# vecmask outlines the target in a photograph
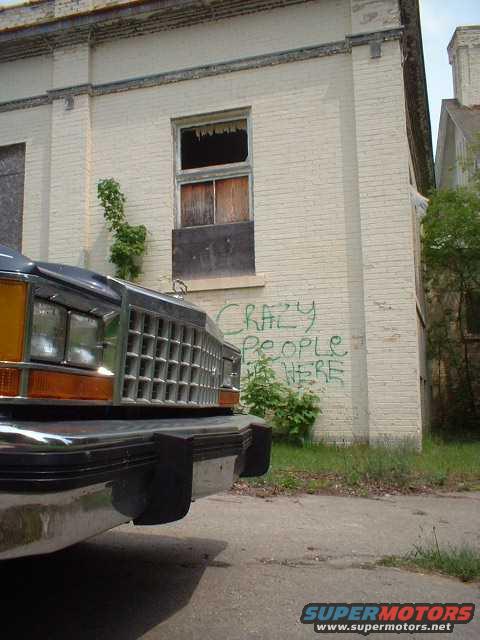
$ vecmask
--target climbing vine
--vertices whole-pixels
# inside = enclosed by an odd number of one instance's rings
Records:
[[[114,241],[110,249],[110,262],[114,264],[116,269],[116,276],[125,280],[136,280],[141,273],[141,260],[146,250],[147,228],[143,225],[130,225],[126,219],[124,208],[126,200],[118,182],[111,178],[99,181],[97,188],[97,195],[103,210],[108,230],[113,234]]]

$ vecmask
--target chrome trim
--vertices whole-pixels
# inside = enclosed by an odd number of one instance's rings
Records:
[[[266,425],[263,419],[247,414],[204,417],[156,419],[114,420],[53,421],[45,422],[6,419],[0,420],[0,450],[11,450],[13,446],[20,451],[38,451],[44,453],[59,451],[69,452],[89,448],[100,448],[108,445],[123,444],[140,441],[150,442],[155,433],[184,436],[206,436],[210,435],[221,436],[237,433],[253,425]]]
[[[47,493],[21,493],[9,490],[0,493],[0,560],[52,552],[64,548],[139,517],[146,509],[151,498],[151,468],[131,470],[113,480],[64,491],[54,491]],[[210,435],[218,436],[221,450],[222,437],[239,433],[253,425],[265,425],[264,421],[252,416],[238,415],[202,418],[138,421],[99,421],[38,423],[5,421],[0,423],[0,451],[22,455],[49,454],[102,451],[106,445],[152,442],[155,432],[173,436],[200,438]],[[228,489],[244,467],[244,452],[220,454],[219,457],[193,459],[192,497],[199,498]]]
[[[30,280],[33,276],[30,274],[26,274],[14,272],[10,272],[0,271],[0,279],[15,280],[26,282],[30,281]]]
[[[127,498],[125,502],[131,508],[131,513],[126,513],[119,510],[119,501],[115,495],[117,486],[106,483],[70,491],[40,495],[5,493],[1,494],[0,519],[0,560],[16,558],[24,556],[49,553],[69,546],[129,521],[141,512],[146,498],[145,494],[129,489],[128,480],[121,489]]]
[[[81,368],[70,365],[68,363],[62,364],[51,364],[39,361],[21,362],[16,362],[0,361],[0,368],[9,368],[27,370],[38,370],[81,375],[92,377],[108,378],[112,378],[115,376],[99,373],[98,370],[92,369]]]
[[[142,471],[112,483],[103,483],[68,491],[43,494],[0,493],[0,560],[50,553],[65,548],[135,519],[140,516],[147,506],[149,497],[149,475]],[[192,498],[196,499],[229,489],[237,478],[236,463],[238,456],[193,462]]]
[[[26,363],[30,358],[29,348],[31,343],[31,339],[33,323],[33,312],[34,294],[32,285],[28,282],[27,287],[27,294],[25,314],[24,342],[23,351],[23,359]],[[20,385],[19,389],[20,393],[20,397],[26,397],[28,390],[28,381],[29,375],[26,367],[22,367],[22,371],[20,381]]]
[[[120,313],[120,318],[118,336],[116,370],[113,401],[116,406],[122,403],[122,397],[124,381],[124,371],[128,340],[129,312],[129,306],[126,295],[123,295]]]
[[[228,491],[237,479],[239,474],[236,470],[236,463],[239,456],[230,456],[195,462],[193,466],[192,489],[192,498],[200,498],[224,491]]]
[[[241,386],[240,382],[241,374],[241,353],[239,349],[235,346],[229,343],[225,342],[223,345],[223,359],[231,360],[232,364],[232,373],[231,375],[232,383],[231,387],[226,387],[239,392]]]
[[[121,399],[122,404],[141,404],[167,406],[184,406],[205,407],[218,405],[218,396],[221,383],[222,353],[223,345],[205,328],[199,327],[181,319],[168,319],[162,314],[156,314],[131,304],[128,311],[128,327],[126,339],[127,344],[123,365],[123,383]]]
[[[40,405],[71,406],[103,406],[103,407],[112,405],[112,401],[86,400],[80,399],[68,400],[48,398],[34,398],[19,396],[0,396],[0,407],[4,405],[30,405],[35,406]]]

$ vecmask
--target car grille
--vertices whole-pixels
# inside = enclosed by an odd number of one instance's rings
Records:
[[[129,314],[128,344],[126,352],[122,398],[122,402],[128,402],[154,404],[207,406],[218,404],[218,397],[221,380],[222,354],[222,345],[204,329],[191,326],[178,321],[169,320],[131,306]]]

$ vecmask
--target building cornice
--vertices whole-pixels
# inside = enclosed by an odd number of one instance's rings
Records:
[[[261,12],[283,7],[307,3],[314,0],[132,0],[127,3],[61,17],[55,17],[32,24],[27,23],[17,26],[0,28],[0,62],[15,59],[48,54],[52,48],[60,46],[71,46],[87,42],[98,43],[115,38],[122,38],[170,30],[242,15]]]
[[[380,43],[402,38],[402,28],[379,31],[352,36],[348,36],[345,40],[289,50],[276,52],[227,61],[185,69],[176,70],[100,84],[83,84],[50,90],[43,94],[0,103],[0,112],[24,109],[50,104],[55,100],[69,98],[83,94],[98,96],[127,91],[222,75],[236,72],[275,66],[283,64],[305,61],[328,56],[351,53],[352,47],[365,45],[371,43]]]
[[[404,59],[403,63],[406,99],[407,119],[407,128],[414,167],[419,191],[427,195],[435,185],[435,176],[431,127],[426,78],[419,8],[419,0],[400,0],[401,16],[405,31],[403,41]]]

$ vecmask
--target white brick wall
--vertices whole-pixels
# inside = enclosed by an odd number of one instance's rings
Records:
[[[138,39],[115,40],[97,45],[92,54],[92,78],[95,83],[103,83],[133,77],[181,69],[301,47],[342,40],[350,30],[348,3],[343,0],[321,0],[252,15],[240,16],[232,20],[221,20],[198,25],[193,28],[185,28],[142,36]],[[120,58],[123,64],[118,64]]]
[[[408,172],[409,155],[406,132],[405,102],[400,50],[396,42],[383,44],[381,59],[371,59],[367,48],[359,47],[353,51],[357,145],[364,282],[370,438],[382,440],[389,435],[419,438],[421,427],[418,380],[419,376],[418,342],[416,331],[409,330],[416,322],[414,254]]]
[[[52,129],[50,183],[49,260],[86,267],[90,239],[89,234],[90,202],[89,192],[91,165],[91,128],[90,97],[84,94],[73,97],[72,109],[66,108],[65,100],[60,98],[53,101],[51,125]],[[60,88],[71,85],[74,77],[75,83],[82,84],[89,82],[90,57],[88,44],[74,47],[60,48],[54,52],[53,87]]]
[[[321,394],[323,413],[317,424],[317,436],[337,440],[420,437],[419,342],[417,328],[409,172],[400,45],[395,41],[382,45],[382,58],[371,60],[368,46],[355,47],[351,53],[91,98],[85,95],[75,97],[74,110],[66,110],[63,100],[55,100],[53,106],[25,111],[23,123],[37,144],[44,144],[51,156],[41,179],[27,151],[27,202],[35,187],[49,205],[50,220],[44,209],[26,208],[25,250],[37,258],[42,244],[33,242],[41,219],[47,230],[49,258],[81,265],[87,255],[89,267],[110,273],[107,232],[96,195],[97,180],[109,177],[118,179],[126,196],[129,222],[146,224],[149,232],[142,284],[155,288],[169,288],[171,277],[171,234],[174,223],[174,191],[172,118],[246,107],[251,108],[254,179],[254,210],[257,272],[265,275],[266,286],[193,292],[188,296],[216,316],[229,339],[240,346],[248,362],[256,345],[274,357],[279,374],[314,384]],[[87,49],[56,51],[52,85],[56,87],[124,78],[260,53],[343,39],[346,34],[398,25],[397,0],[380,0],[371,12],[367,1],[351,0],[321,0],[304,5],[186,29],[103,44],[90,53]],[[16,142],[18,111],[0,115],[0,144]],[[42,112],[52,130],[52,143],[35,118]]]
[[[30,97],[43,94],[52,87],[52,81],[53,63],[52,56],[40,56],[35,58],[29,58],[17,60],[0,64],[0,102]]]

